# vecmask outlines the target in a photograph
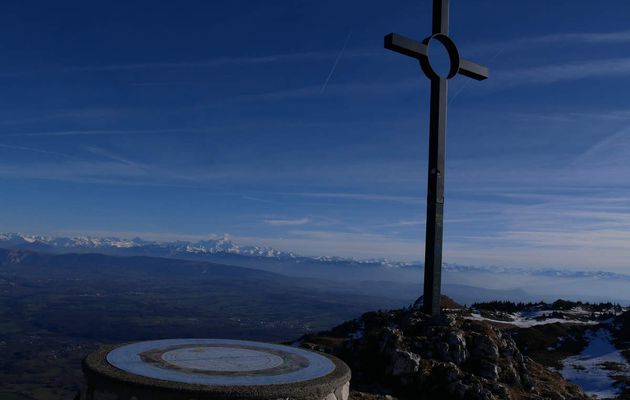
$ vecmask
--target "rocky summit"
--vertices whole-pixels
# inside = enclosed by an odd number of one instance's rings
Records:
[[[439,319],[433,319],[420,311],[417,306],[397,310],[370,312],[355,320],[347,322],[329,331],[302,337],[301,346],[334,354],[343,359],[352,369],[353,399],[399,398],[404,399],[466,399],[471,400],[514,399],[550,399],[554,400],[590,398],[578,387],[566,381],[559,373],[553,372],[521,353],[509,332],[500,329],[487,322],[465,318],[466,310],[451,306]]]

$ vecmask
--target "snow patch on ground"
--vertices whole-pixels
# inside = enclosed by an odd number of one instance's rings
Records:
[[[511,321],[494,320],[494,319],[484,317],[477,313],[472,313],[467,319],[491,322],[505,324],[510,324],[522,328],[557,323],[592,325],[596,325],[600,322],[594,321],[583,321],[570,319],[554,318],[550,318],[542,320],[537,320],[530,317],[519,314],[510,314]]]
[[[354,332],[353,332],[348,335],[351,339],[359,339],[363,338],[365,332],[363,331],[365,330],[358,330]]]
[[[365,325],[363,321],[360,321],[358,328],[353,332],[352,331],[349,335],[350,338],[355,339],[362,339],[365,333]]]
[[[559,372],[568,380],[584,389],[588,394],[597,396],[599,398],[613,398],[618,395],[619,390],[613,386],[614,382],[612,376],[630,376],[630,366],[619,350],[617,350],[611,342],[611,337],[610,333],[607,329],[601,328],[593,332],[588,332],[586,338],[590,341],[586,348],[578,355],[569,357],[563,360],[563,368]],[[616,363],[619,369],[618,371],[605,370],[605,363]]]

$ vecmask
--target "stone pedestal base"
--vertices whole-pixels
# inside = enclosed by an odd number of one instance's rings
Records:
[[[292,347],[256,342],[209,339],[176,339],[133,343],[127,345],[105,347],[87,356],[82,363],[87,388],[85,399],[156,400],[200,400],[204,399],[223,400],[270,400],[280,399],[313,400],[347,400],[349,395],[350,370],[344,362],[332,356]]]

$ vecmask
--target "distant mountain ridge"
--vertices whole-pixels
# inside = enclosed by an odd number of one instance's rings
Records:
[[[35,248],[39,250],[47,248],[51,251],[79,251],[138,250],[144,249],[149,251],[171,256],[183,254],[224,254],[281,259],[299,259],[327,263],[341,263],[346,262],[387,267],[407,267],[422,266],[418,263],[394,261],[386,259],[358,259],[349,257],[327,256],[310,257],[298,255],[292,252],[281,251],[270,247],[262,246],[239,245],[233,242],[227,234],[222,236],[194,242],[190,241],[170,241],[162,242],[145,240],[138,237],[130,239],[111,237],[78,236],[74,237],[57,237],[41,235],[33,235],[9,232],[0,233],[0,247],[31,249]]]
[[[174,241],[166,242],[150,241],[139,238],[126,239],[115,237],[95,237],[91,236],[59,237],[13,233],[0,233],[0,247],[53,252],[57,253],[74,252],[99,252],[107,254],[130,255],[145,255],[162,257],[225,256],[259,257],[264,259],[292,261],[298,264],[302,263],[389,268],[422,268],[422,262],[405,262],[386,259],[358,259],[349,257],[325,256],[309,257],[264,246],[239,245],[233,242],[228,234],[195,242],[187,241]],[[448,263],[444,263],[444,270],[448,272],[483,273],[507,273],[559,278],[586,278],[630,281],[630,275],[604,271],[579,271],[550,268],[530,268],[491,266],[473,266]]]
[[[164,242],[148,241],[137,237],[132,239],[123,239],[115,237],[96,237],[88,236],[66,237],[57,237],[38,235],[27,235],[19,233],[0,233],[0,245],[8,245],[12,247],[27,247],[35,245],[46,246],[56,250],[91,250],[126,249],[148,247],[156,247],[171,251],[173,253],[226,253],[253,256],[295,258],[292,253],[279,251],[268,247],[250,246],[238,246],[231,241],[228,235],[215,239],[210,239],[196,242],[182,241]]]

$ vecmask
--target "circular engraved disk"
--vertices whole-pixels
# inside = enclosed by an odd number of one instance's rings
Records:
[[[335,364],[328,358],[313,352],[294,347],[247,341],[211,339],[175,339],[134,343],[116,348],[107,354],[106,359],[109,364],[128,373],[150,378],[182,383],[212,385],[269,385],[293,383],[316,379],[329,374],[335,370]]]
[[[267,370],[278,366],[282,364],[283,360],[280,356],[260,351],[252,350],[244,348],[216,347],[200,347],[180,348],[163,353],[161,358],[168,364],[185,369],[209,370],[231,372],[244,372],[262,370]]]

